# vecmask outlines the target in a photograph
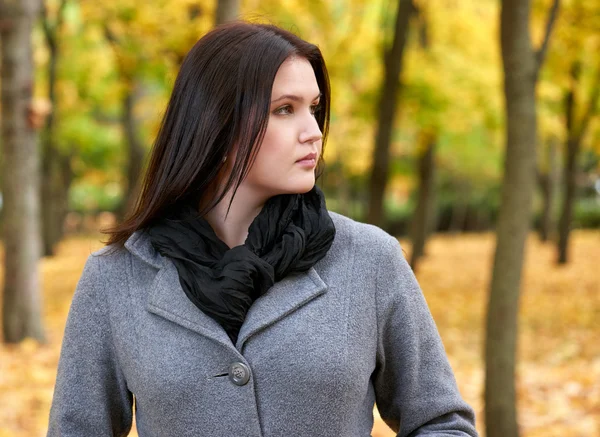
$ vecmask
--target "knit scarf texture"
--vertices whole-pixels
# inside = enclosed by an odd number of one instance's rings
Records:
[[[188,205],[178,208],[173,214],[159,220],[147,230],[152,245],[160,254],[171,259],[177,269],[181,285],[186,295],[199,309],[219,323],[225,330],[232,342],[236,344],[238,335],[247,313],[254,301],[268,291],[273,284],[287,276],[307,271],[327,254],[335,238],[335,228],[326,208],[324,195],[316,185],[306,194],[285,194],[272,197],[266,202],[261,211],[251,224],[244,244],[231,248],[218,238],[211,226],[193,207]]]

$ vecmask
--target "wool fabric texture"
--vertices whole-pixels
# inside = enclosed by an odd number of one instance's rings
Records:
[[[255,300],[268,291],[273,284],[290,274],[305,272],[325,256],[332,244],[335,236],[335,227],[328,213],[322,191],[316,185],[308,193],[279,195],[269,199],[248,229],[248,235],[244,244],[230,248],[218,237],[208,222],[192,207],[188,205],[181,207],[168,217],[161,219],[147,230],[152,246],[162,255],[171,259],[177,268],[181,285],[186,295],[198,308],[218,322],[223,327],[234,344],[250,307]]]

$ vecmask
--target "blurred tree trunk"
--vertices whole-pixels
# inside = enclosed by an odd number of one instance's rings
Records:
[[[135,77],[135,72],[130,71],[123,64],[117,64],[118,70],[124,85],[124,93],[122,99],[122,107],[121,124],[125,138],[126,151],[127,157],[127,167],[125,171],[125,181],[123,188],[123,198],[117,212],[117,217],[120,221],[128,215],[132,210],[137,200],[146,153],[142,143],[138,137],[138,133],[137,122],[134,111],[136,102],[138,98],[139,85]],[[105,37],[116,53],[121,49],[119,40],[108,25],[104,26]]]
[[[47,143],[53,141],[44,139],[43,150],[44,155],[42,161],[42,181],[41,188],[42,198],[41,207],[43,247],[43,256],[54,256],[56,244],[62,239],[64,233],[63,229],[64,221],[68,212],[68,199],[69,189],[73,178],[69,156],[64,156],[56,150],[49,152],[48,147],[53,147]]]
[[[452,207],[451,211],[450,220],[448,231],[453,234],[463,232],[465,228],[466,220],[467,215],[469,207],[467,203],[463,200],[458,200]],[[466,194],[463,198],[469,198]],[[464,190],[463,194],[468,192]]]
[[[517,420],[515,388],[515,359],[517,339],[517,321],[521,276],[526,240],[529,229],[536,174],[536,111],[535,88],[538,76],[547,49],[550,33],[558,10],[558,0],[554,1],[546,28],[546,33],[540,50],[536,52],[532,48],[529,29],[530,0],[502,0],[500,34],[504,76],[504,89],[507,126],[505,164],[502,189],[502,201],[499,212],[496,247],[489,297],[485,351],[485,421],[487,437],[515,437],[519,436]]]
[[[580,62],[576,61],[571,68],[571,88],[567,93],[565,101],[567,140],[565,151],[563,184],[564,188],[563,204],[559,224],[558,257],[558,264],[566,264],[568,260],[568,246],[574,206],[576,195],[576,188],[577,162],[581,147],[581,143],[591,119],[597,110],[598,102],[600,95],[600,67],[592,90],[591,98],[586,111],[579,124],[575,121],[575,116],[577,104],[576,89],[580,82],[581,68]]]
[[[437,140],[437,133],[432,129],[422,131],[418,167],[418,193],[417,202],[411,225],[412,241],[412,248],[410,264],[414,272],[416,272],[419,259],[424,255],[426,242],[434,227],[435,219],[435,147]],[[429,31],[427,19],[422,8],[415,5],[414,11],[417,21],[418,35],[421,48],[426,52],[429,48]]]
[[[419,174],[418,192],[417,203],[412,221],[412,250],[410,263],[413,271],[416,271],[418,260],[423,256],[424,252],[425,243],[432,229],[434,212],[435,176],[435,147],[437,139],[434,134],[425,134],[423,151],[420,153],[418,170]]]
[[[4,255],[3,328],[4,341],[11,343],[18,342],[27,337],[32,337],[40,341],[45,341],[41,317],[41,292],[38,262],[41,254],[39,177],[39,159],[35,130],[32,123],[32,93],[34,81],[31,34],[40,6],[39,0],[24,0],[16,1],[0,0],[0,23],[1,89],[3,168]]]
[[[351,206],[352,198],[348,181],[344,180],[341,184],[338,190],[340,214],[348,216],[351,214]]]
[[[398,5],[392,44],[390,49],[384,48],[384,81],[379,98],[378,109],[378,122],[370,176],[369,197],[369,203],[367,219],[369,223],[381,226],[383,219],[383,202],[389,175],[389,152],[400,84],[400,77],[402,70],[404,50],[406,45],[410,18],[415,9],[412,0],[398,0]]]
[[[68,193],[72,178],[72,172],[70,164],[70,157],[61,152],[55,143],[56,110],[58,106],[55,89],[57,74],[57,66],[59,59],[59,45],[57,40],[62,26],[64,10],[66,5],[66,0],[61,0],[54,23],[52,23],[44,3],[42,3],[42,25],[49,53],[48,70],[48,97],[53,110],[48,116],[42,137],[42,175],[41,180],[43,255],[48,256],[54,255],[55,246],[63,236],[63,225],[68,209]]]
[[[215,17],[215,25],[222,24],[226,22],[231,21],[238,19],[240,12],[240,0],[217,0],[217,7]]]
[[[554,218],[554,200],[556,196],[556,191],[558,179],[557,148],[557,141],[555,137],[549,139],[546,151],[546,161],[543,169],[539,171],[538,180],[542,195],[543,204],[540,225],[540,241],[545,242],[552,238],[555,229]]]
[[[127,88],[122,102],[123,108],[122,122],[123,130],[125,134],[128,159],[127,174],[127,179],[124,199],[120,213],[120,217],[125,217],[128,213],[132,211],[137,200],[140,188],[141,179],[146,152],[138,136],[137,130],[137,123],[134,112],[135,104],[137,100],[137,87],[132,82]]]

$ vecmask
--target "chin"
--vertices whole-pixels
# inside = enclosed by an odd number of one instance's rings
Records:
[[[292,186],[283,187],[279,190],[276,190],[278,194],[304,194],[310,191],[315,185],[314,179],[312,182],[308,182],[300,184],[295,184]]]
[[[304,188],[300,191],[298,191],[299,194],[303,194],[308,192],[312,190],[315,184],[314,181],[311,185]]]
[[[298,194],[303,194],[308,192],[314,187],[315,183],[315,179],[311,177],[311,180],[307,180],[306,182],[300,184],[299,183],[294,191],[294,192]]]
[[[268,197],[284,194],[304,194],[312,190],[315,185],[316,181],[314,174],[304,174],[299,176],[294,174],[294,177],[274,177],[269,180],[263,180],[262,182],[257,188]]]

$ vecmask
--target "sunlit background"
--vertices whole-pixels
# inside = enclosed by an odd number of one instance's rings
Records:
[[[236,16],[279,25],[318,45],[326,60],[332,86],[331,130],[325,153],[326,170],[319,184],[325,190],[328,208],[362,221],[374,222],[399,238],[412,264],[437,323],[464,398],[476,409],[479,431],[484,434],[484,357],[485,315],[494,256],[506,149],[506,127],[504,81],[500,41],[500,0],[414,0],[400,70],[393,129],[390,138],[381,214],[371,212],[374,143],[382,119],[379,102],[384,89],[384,55],[394,41],[396,13],[400,0],[241,0]],[[0,346],[0,437],[45,436],[62,335],[72,294],[88,254],[101,246],[99,230],[121,219],[136,197],[135,187],[154,139],[181,60],[196,41],[214,25],[217,2],[200,0],[122,0],[111,2],[84,0],[46,0],[32,32],[35,83],[33,109],[39,142],[44,256],[41,260],[43,317],[46,343],[30,339]],[[593,0],[561,1],[537,83],[537,175],[521,289],[516,376],[519,425],[523,437],[600,436],[600,101],[600,2]],[[533,48],[542,46],[553,0],[531,1],[530,29]],[[375,413],[374,437],[394,436]],[[424,247],[422,257],[412,257],[415,242]],[[571,211],[567,224],[561,226],[567,210]],[[569,183],[574,194],[567,197]]]

